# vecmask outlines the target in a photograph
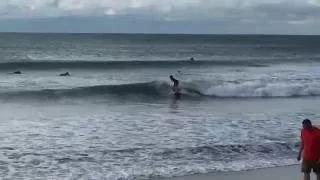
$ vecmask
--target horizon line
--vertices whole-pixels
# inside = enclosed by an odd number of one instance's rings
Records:
[[[179,35],[198,36],[202,36],[200,35],[206,36],[210,35],[223,36],[320,36],[320,34],[284,34],[278,33],[280,34],[272,33],[162,33],[142,32],[131,32],[133,33],[127,32],[121,32],[115,33],[117,32],[54,32],[38,31],[40,32],[34,31],[20,31],[22,32],[16,31],[0,31],[0,34],[72,34],[87,35],[92,34],[92,35],[96,34],[105,35]]]

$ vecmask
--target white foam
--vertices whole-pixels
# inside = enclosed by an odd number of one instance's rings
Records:
[[[320,88],[319,84],[315,82],[310,83],[288,82],[275,82],[269,81],[256,80],[252,81],[246,81],[238,83],[232,82],[223,82],[222,84],[216,85],[216,84],[203,91],[207,95],[221,97],[281,97],[304,96],[311,96],[320,95]]]

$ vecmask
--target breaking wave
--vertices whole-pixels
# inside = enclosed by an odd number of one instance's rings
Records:
[[[302,83],[274,82],[258,80],[254,81],[232,82],[213,83],[207,82],[181,82],[181,89],[182,97],[191,98],[265,98],[288,97],[311,96],[320,96],[320,86],[316,83]],[[54,99],[61,98],[75,98],[100,96],[129,97],[146,97],[158,99],[172,97],[171,84],[163,81],[155,81],[151,82],[126,84],[112,85],[105,85],[82,87],[67,89],[49,89],[29,91],[7,92],[0,93],[0,96],[8,98],[13,97],[22,97],[35,99],[40,98]]]

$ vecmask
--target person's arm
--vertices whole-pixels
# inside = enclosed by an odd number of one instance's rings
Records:
[[[301,135],[300,148],[299,153],[297,159],[299,162],[301,159],[302,154],[304,147],[304,145],[302,136]]]
[[[177,83],[179,81],[172,76],[170,76],[171,81],[174,81],[172,82]]]

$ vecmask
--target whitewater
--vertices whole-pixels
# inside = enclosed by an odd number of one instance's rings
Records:
[[[139,35],[85,34],[8,34],[0,34],[5,41],[0,41],[0,137],[2,138],[0,160],[0,176],[4,179],[95,179],[120,180],[149,179],[178,176],[201,173],[239,171],[297,164],[296,157],[298,147],[300,124],[304,118],[309,118],[320,125],[318,109],[320,97],[320,60],[318,36],[199,35]],[[169,79],[170,74],[179,80],[183,95],[179,100],[172,95],[172,83]],[[58,74],[69,72],[71,77],[62,77]],[[19,69],[23,74],[11,74]],[[192,56],[196,61],[189,61]]]
[[[26,73],[20,76],[14,76],[8,72],[3,74],[3,81],[8,85],[0,87],[0,97],[13,97],[27,98],[36,100],[39,98],[86,98],[103,96],[108,97],[117,96],[121,95],[126,96],[136,95],[142,98],[168,99],[172,93],[172,84],[167,76],[172,74],[180,80],[180,86],[186,98],[271,98],[309,96],[320,96],[319,73],[307,74],[309,72],[316,72],[317,68],[313,67],[314,63],[312,65],[304,64],[299,64],[300,68],[298,69],[292,65],[288,65],[285,69],[272,66],[264,67],[241,67],[241,69],[227,66],[223,69],[228,71],[222,73],[218,66],[202,67],[198,67],[194,64],[195,67],[188,67],[180,66],[183,70],[173,67],[168,67],[164,70],[160,67],[156,66],[152,68],[143,66],[133,69],[139,72],[133,77],[128,77],[132,70],[122,70],[122,74],[117,74],[118,68],[106,72],[97,68],[93,68],[88,70],[74,69],[72,77],[59,77],[58,74],[67,71],[71,68],[43,70],[44,69],[34,71],[26,69]],[[14,86],[20,82],[23,82],[23,86]],[[265,73],[276,73],[271,76],[265,75]],[[158,73],[162,77],[156,77]],[[140,75],[145,73],[146,77]],[[282,72],[277,72],[280,68]],[[150,76],[152,74],[156,75],[154,77]],[[200,68],[204,72],[199,71]],[[213,71],[209,73],[206,71]]]

